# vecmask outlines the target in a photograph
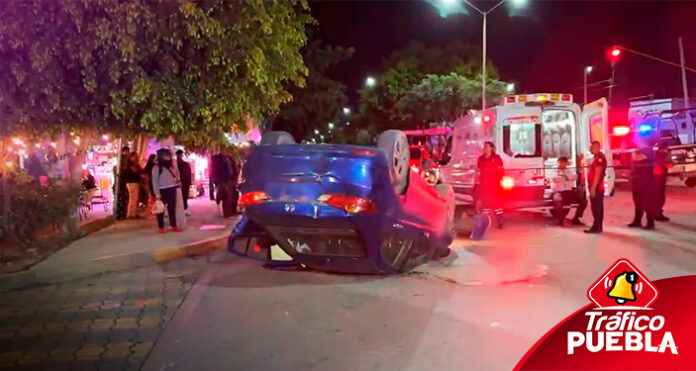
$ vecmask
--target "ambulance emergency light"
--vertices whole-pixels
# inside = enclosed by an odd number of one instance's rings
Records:
[[[540,93],[538,94],[523,94],[513,95],[507,96],[503,98],[503,104],[509,104],[521,102],[556,102],[573,103],[573,96],[570,94],[566,94],[554,93],[550,94],[544,93]]]

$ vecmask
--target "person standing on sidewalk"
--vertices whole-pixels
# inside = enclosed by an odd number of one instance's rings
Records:
[[[670,219],[664,215],[664,207],[666,200],[666,184],[668,172],[667,165],[669,161],[669,153],[667,144],[663,142],[659,142],[657,151],[655,154],[655,164],[653,170],[657,200],[655,221],[669,221]]]
[[[489,141],[485,141],[483,148],[483,154],[477,159],[478,182],[476,192],[479,208],[484,214],[489,214],[492,210],[495,214],[499,230],[503,228],[503,204],[502,181],[504,173],[503,163],[501,157],[495,153],[495,145]]]
[[[123,176],[127,191],[128,191],[128,199],[126,217],[129,219],[138,217],[138,204],[140,196],[140,188],[142,167],[140,167],[138,154],[135,152],[131,152],[127,158],[127,164]]]
[[[239,169],[237,161],[235,159],[236,155],[230,153],[229,157],[231,173],[230,188],[230,205],[232,215],[237,215],[239,192],[238,187],[239,173]]]
[[[655,229],[654,221],[656,217],[657,201],[658,203],[655,186],[655,181],[653,178],[653,168],[655,164],[655,159],[653,151],[647,139],[639,136],[637,140],[638,149],[632,154],[631,169],[631,178],[632,194],[635,212],[633,221],[627,226],[630,228],[637,228],[641,227],[647,230],[651,230]],[[642,218],[645,213],[647,221],[646,226],[642,226]]]
[[[156,199],[164,203],[167,211],[172,231],[181,233],[181,229],[177,227],[176,211],[177,199],[177,192],[180,192],[181,184],[177,170],[173,163],[171,151],[165,148],[162,148],[157,151],[157,165],[153,167],[151,174],[152,178],[153,189]],[[159,233],[164,233],[164,212],[156,214]]]
[[[155,200],[155,195],[153,190],[152,181],[152,177],[151,173],[156,164],[156,154],[151,154],[148,158],[147,162],[143,170],[142,181],[142,187],[144,188],[147,195],[146,215],[148,218],[152,216],[152,208],[154,204]]]
[[[128,198],[128,194],[124,177],[127,166],[128,156],[130,152],[130,147],[124,146],[121,150],[120,158],[119,161],[120,165],[115,165],[113,170],[115,182],[114,183],[114,191],[116,198],[116,202],[114,206],[114,212],[116,219],[120,220],[126,217]]]
[[[590,150],[594,157],[589,169],[588,175],[589,189],[591,208],[594,220],[591,228],[585,230],[585,233],[597,234],[603,232],[604,203],[604,179],[607,167],[607,161],[605,155],[600,151],[601,145],[599,141],[592,141]]]
[[[177,150],[176,154],[177,156],[177,168],[179,172],[182,185],[182,189],[183,205],[186,216],[190,216],[188,209],[188,203],[190,188],[192,184],[192,173],[190,164],[183,159],[184,154],[183,150]]]
[[[231,162],[229,156],[225,153],[221,151],[221,152],[213,156],[212,162],[213,164],[213,179],[216,189],[216,202],[222,209],[220,213],[222,216],[228,218],[233,216],[234,211],[232,208],[232,181],[233,171]]]

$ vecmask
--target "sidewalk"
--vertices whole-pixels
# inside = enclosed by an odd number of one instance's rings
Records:
[[[227,219],[217,216],[216,205],[205,196],[189,201],[189,210],[192,215],[187,221],[187,229],[180,233],[168,232],[164,234],[158,234],[155,219],[143,219],[122,221],[78,240],[69,245],[27,271],[3,276],[0,283],[0,292],[30,285],[60,282],[108,272],[147,266],[160,262],[176,259],[187,255],[198,254],[224,245],[231,228],[237,219]]]

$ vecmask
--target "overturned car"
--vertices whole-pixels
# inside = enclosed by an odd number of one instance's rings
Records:
[[[377,148],[351,145],[312,145],[296,144],[290,134],[283,132],[268,132],[262,139],[261,144],[251,150],[243,167],[240,203],[245,212],[229,238],[228,250],[232,253],[279,267],[300,266],[331,272],[381,274],[407,271],[426,261],[447,255],[454,235],[454,193],[449,185],[430,185],[409,168],[409,145],[403,132],[389,129],[379,137]]]

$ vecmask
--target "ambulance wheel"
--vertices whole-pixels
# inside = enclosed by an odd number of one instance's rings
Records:
[[[406,136],[401,130],[387,130],[380,135],[377,144],[377,148],[383,150],[390,164],[392,184],[396,193],[403,194],[408,186],[409,168],[410,155],[408,141]]]
[[[283,131],[271,131],[266,133],[262,136],[260,144],[263,145],[285,145],[296,144],[295,140],[293,136],[287,132]]]
[[[439,195],[445,199],[447,203],[447,229],[452,236],[456,236],[455,223],[455,201],[454,192],[452,186],[447,184],[439,184],[435,186],[435,188]]]

